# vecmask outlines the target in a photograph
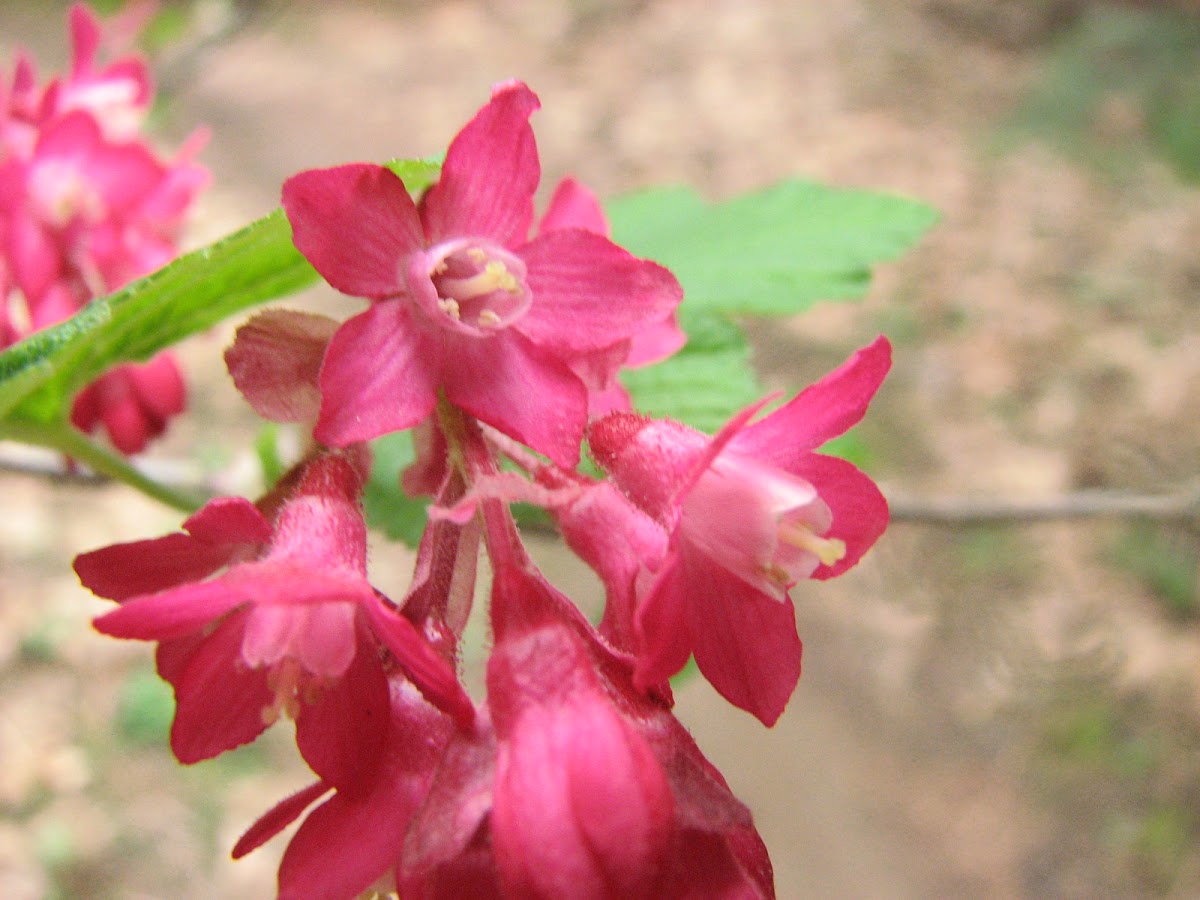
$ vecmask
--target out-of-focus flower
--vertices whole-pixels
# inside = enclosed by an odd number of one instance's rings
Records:
[[[812,451],[858,422],[890,366],[890,345],[881,337],[825,378],[758,422],[747,424],[761,404],[742,412],[713,439],[678,423],[617,412],[593,424],[588,437],[596,458],[630,499],[670,532],[670,547],[658,566],[639,580],[633,626],[639,687],[646,688],[682,669],[690,654],[723,697],[772,725],[790,698],[800,673],[801,648],[788,589],[801,578],[832,578],[856,563],[887,526],[887,503],[872,480],[846,461]]]
[[[334,288],[376,302],[340,327],[329,345],[321,373],[322,409],[314,435],[325,444],[340,445],[419,424],[433,411],[440,390],[451,403],[562,464],[574,466],[587,419],[587,389],[572,365],[606,360],[602,367],[618,367],[628,355],[611,349],[671,314],[682,294],[672,274],[654,263],[636,259],[601,235],[582,227],[551,227],[528,241],[540,168],[529,117],[539,104],[535,95],[521,83],[503,85],[451,143],[439,180],[416,205],[399,178],[386,168],[363,164],[300,173],[284,185],[283,200],[298,248]]]
[[[164,434],[169,418],[182,412],[186,403],[186,390],[184,382],[172,355],[164,351],[144,364],[122,364],[109,371],[83,389],[76,397],[72,408],[71,419],[75,426],[89,433],[102,423],[114,446],[123,453],[132,454],[140,451],[153,439]]]
[[[70,71],[40,87],[31,58],[19,51],[11,80],[0,84],[0,277],[6,314],[4,346],[72,316],[94,298],[117,289],[174,259],[186,213],[209,178],[206,171],[193,161],[206,136],[197,132],[171,161],[163,159],[137,134],[153,95],[147,68],[142,59],[129,55],[102,66],[98,61],[102,35],[97,18],[79,3],[69,13],[73,48]],[[146,368],[124,367],[91,386],[77,402],[72,420],[87,431],[103,425],[119,451],[139,453],[150,439],[162,433],[169,418],[183,410],[182,378],[171,356],[153,359]],[[143,8],[123,26],[127,32],[145,12]]]

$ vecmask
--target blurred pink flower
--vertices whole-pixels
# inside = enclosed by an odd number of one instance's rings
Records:
[[[150,102],[152,90],[146,64],[132,55],[102,66],[97,62],[101,41],[100,23],[86,7],[77,3],[71,10],[72,63],[68,73],[40,87],[32,60],[19,51],[10,83],[0,83],[0,284],[5,302],[4,345],[69,318],[94,299],[164,265],[177,255],[177,242],[186,213],[209,176],[193,159],[206,137],[197,132],[172,161],[163,160],[136,134]],[[178,368],[170,357],[160,357],[143,367],[128,365],[92,385],[76,403],[73,420],[86,431],[104,425],[115,447],[125,453],[139,453],[150,439],[162,433],[169,418],[183,410],[184,393]],[[117,30],[132,32],[149,10],[143,2]]]
[[[186,404],[186,388],[181,374],[172,354],[165,352],[157,355],[145,364],[122,364],[110,370],[82,390],[72,403],[71,422],[84,432],[92,432],[102,424],[114,446],[124,454],[138,453],[153,439],[162,435],[170,418],[182,412]]]

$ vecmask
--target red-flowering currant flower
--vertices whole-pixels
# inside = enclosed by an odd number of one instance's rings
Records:
[[[298,818],[312,803],[334,792],[310,812],[289,843],[278,872],[278,899],[319,897],[328,900],[352,900],[372,888],[384,891],[393,889],[407,833],[413,817],[424,801],[454,727],[452,720],[427,703],[407,680],[390,678],[390,719],[379,727],[385,734],[379,759],[351,785],[336,786],[326,772],[313,765],[321,780],[280,802],[257,821],[235,845],[232,854],[236,860],[254,850]]]
[[[309,764],[334,786],[351,786],[370,769],[381,750],[389,707],[386,664],[403,670],[436,704],[469,721],[474,712],[451,667],[426,644],[409,621],[389,607],[366,578],[366,532],[359,501],[367,463],[362,449],[322,455],[306,462],[260,507],[235,497],[212,501],[185,523],[186,534],[108,547],[79,556],[74,567],[86,587],[123,605],[95,620],[97,630],[116,637],[158,641],[158,672],[173,685],[178,706],[170,737],[175,754],[182,762],[196,762],[252,740],[282,714],[296,719],[298,745]]]
[[[874,483],[850,463],[812,451],[858,422],[890,366],[890,345],[882,336],[825,378],[761,420],[746,424],[761,404],[739,414],[714,439],[680,424],[617,412],[593,424],[588,435],[595,457],[630,499],[670,531],[670,547],[663,560],[640,580],[634,624],[638,685],[644,689],[679,671],[693,654],[700,670],[725,698],[771,725],[779,718],[800,675],[801,648],[788,589],[801,578],[832,578],[854,565],[885,529],[889,517],[886,502]]]
[[[491,731],[481,714],[474,731],[455,733],[425,804],[406,837],[400,884],[401,896],[415,898],[561,897],[584,898],[662,897],[760,898],[773,896],[771,864],[749,814],[660,699],[633,690],[629,662],[609,650],[568,601],[532,572],[501,566],[493,583],[492,616],[496,639],[487,674]]]
[[[69,12],[69,25],[72,48],[70,68],[66,77],[52,81],[48,86],[42,102],[43,115],[57,115],[77,109],[84,110],[93,116],[109,138],[130,139],[137,135],[150,107],[153,91],[149,70],[144,60],[136,56],[122,57],[101,68],[96,65],[103,38],[100,21],[84,3],[76,3]],[[152,11],[152,4],[141,3],[129,6],[111,26],[110,38],[130,40],[139,32]]]
[[[551,228],[528,240],[540,167],[529,117],[539,104],[535,95],[521,83],[505,84],[451,142],[439,181],[415,204],[399,178],[385,167],[361,164],[301,173],[284,183],[283,200],[297,247],[335,289],[373,301],[369,309],[346,322],[331,340],[320,376],[323,404],[314,436],[328,445],[343,445],[419,424],[432,413],[440,391],[454,405],[566,466],[575,466],[587,417],[587,389],[571,365],[631,338],[646,326],[666,318],[682,298],[677,280],[661,266],[635,258],[600,235],[582,228]]]
[[[102,424],[114,446],[124,454],[139,453],[153,439],[162,435],[170,418],[182,412],[186,404],[186,387],[172,353],[165,352],[157,355],[145,364],[130,363],[118,365],[84,388],[76,397],[72,405],[71,421],[80,430],[91,433]]]
[[[163,160],[136,134],[151,101],[152,87],[144,60],[130,55],[101,66],[98,61],[101,39],[99,21],[85,5],[77,4],[70,11],[72,50],[70,71],[41,87],[31,58],[19,51],[11,82],[0,85],[0,256],[4,257],[6,310],[16,307],[21,314],[6,317],[5,344],[70,317],[90,301],[164,265],[174,257],[185,214],[209,176],[191,160],[205,139],[197,132],[172,161]],[[76,403],[72,420],[87,430],[104,425],[116,447],[127,454],[140,451],[183,406],[182,379],[171,356],[163,356],[143,367],[125,366],[96,383]],[[130,38],[151,10],[144,2],[121,16],[114,30]],[[12,304],[11,291],[24,303]]]

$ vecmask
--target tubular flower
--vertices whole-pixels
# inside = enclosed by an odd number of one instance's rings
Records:
[[[588,390],[574,368],[669,316],[682,297],[678,282],[661,266],[635,258],[600,234],[578,227],[549,228],[528,240],[540,167],[529,117],[539,104],[535,95],[521,83],[505,84],[452,141],[439,180],[416,205],[397,176],[384,167],[362,164],[301,173],[284,183],[283,200],[297,247],[335,289],[372,300],[371,308],[346,322],[331,339],[321,372],[322,407],[314,436],[328,445],[342,445],[418,424],[432,412],[440,390],[451,403],[566,466],[575,465],[587,416]],[[626,356],[609,354],[608,368],[620,365]]]
[[[112,546],[79,556],[74,567],[86,587],[123,605],[95,620],[96,629],[113,636],[158,641],[158,673],[175,688],[177,710],[171,736],[173,752],[184,763],[200,761],[251,740],[282,715],[296,719],[299,748],[311,765],[335,786],[351,785],[371,769],[381,750],[389,708],[387,671],[398,666],[436,702],[469,720],[474,713],[450,666],[426,644],[409,622],[392,610],[366,580],[366,533],[359,502],[365,463],[360,453],[322,455],[302,465],[282,494],[264,504],[269,516],[248,501],[228,497],[212,501],[185,523],[187,534]]]
[[[639,578],[634,627],[637,684],[644,689],[677,672],[693,654],[701,671],[726,699],[770,725],[780,716],[800,675],[801,648],[788,589],[802,578],[832,578],[854,565],[882,533],[889,519],[886,502],[873,482],[850,463],[812,451],[858,422],[890,366],[890,346],[882,336],[829,375],[762,420],[747,424],[761,404],[740,413],[714,439],[681,425],[617,412],[593,424],[588,435],[595,457],[632,501],[669,530],[669,548],[661,562]]]
[[[607,649],[570,603],[534,574],[501,567],[492,590],[496,645],[487,668],[491,728],[455,734],[424,806],[407,837],[400,883],[402,896],[419,898],[486,897],[591,898],[657,897],[773,897],[771,866],[749,815],[660,699],[633,690],[627,661]]]
[[[310,805],[333,792],[307,816],[290,841],[278,871],[278,900],[300,900],[311,897],[352,900],[373,887],[389,891],[396,883],[396,872],[413,815],[425,800],[453,729],[452,721],[429,704],[404,679],[390,678],[390,718],[380,726],[385,735],[379,760],[353,784],[337,786],[319,764],[313,766],[322,779],[281,802],[254,823],[232,849],[235,860],[253,851],[299,817]]]

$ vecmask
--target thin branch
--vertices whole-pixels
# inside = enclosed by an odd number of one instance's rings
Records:
[[[185,486],[156,478],[94,442],[81,432],[66,424],[44,426],[25,423],[18,425],[6,423],[3,436],[55,450],[88,467],[92,473],[79,479],[82,483],[122,482],[167,505],[185,512],[194,512],[202,503],[207,491],[196,491],[191,483]],[[41,473],[58,479],[73,478],[65,467],[55,474],[43,460],[38,463]]]
[[[975,496],[919,496],[893,491],[887,493],[892,521],[925,524],[963,525],[1014,524],[1104,518],[1141,518],[1200,529],[1200,489],[1169,495],[1149,495],[1100,490],[1083,491],[1030,500],[1001,499]],[[57,454],[18,444],[0,446],[0,470],[56,481],[85,485],[107,485],[118,479],[87,469],[68,469]],[[136,467],[124,465],[176,496],[203,497],[225,493],[226,489],[200,476],[195,466],[179,460],[156,459],[139,462]]]
[[[1022,500],[967,496],[924,497],[890,493],[888,497],[892,521],[938,524],[1011,524],[1111,517],[1148,519],[1200,528],[1200,490],[1171,495],[1145,495],[1093,489],[1033,500]]]

